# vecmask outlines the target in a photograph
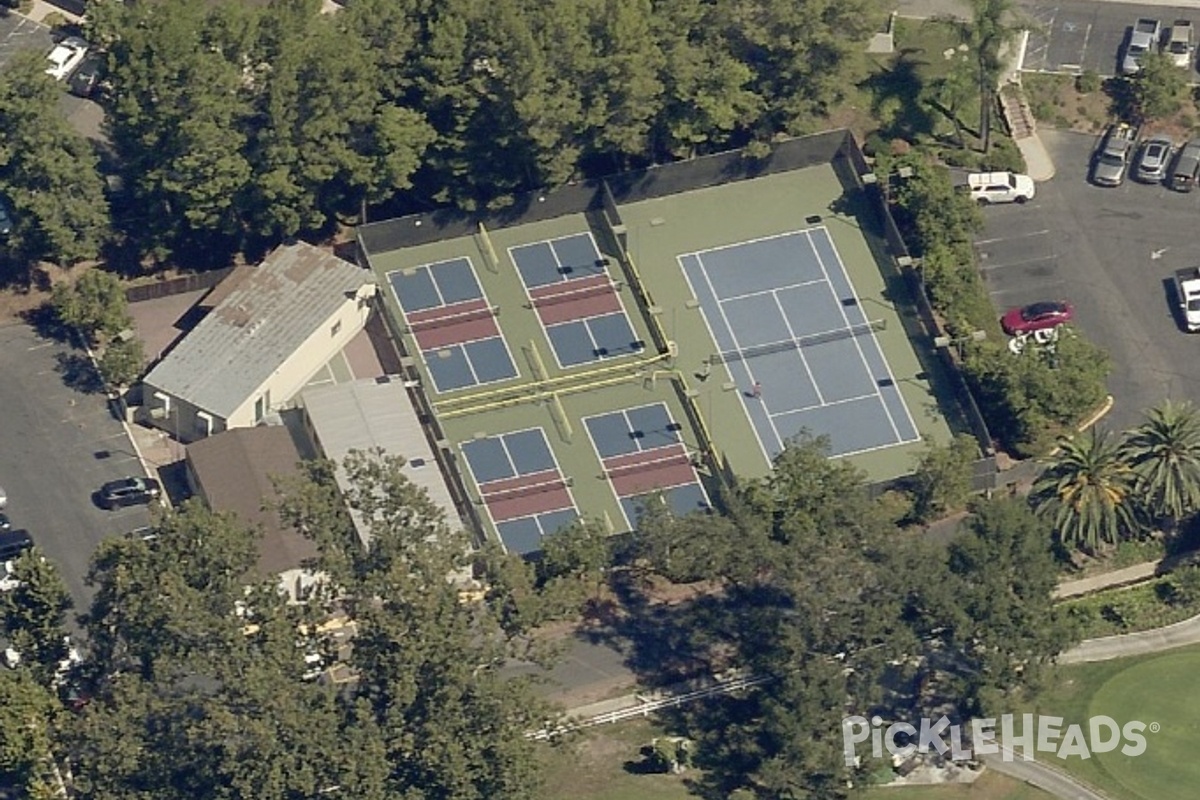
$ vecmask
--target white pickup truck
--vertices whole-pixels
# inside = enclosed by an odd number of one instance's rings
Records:
[[[1158,52],[1162,31],[1161,23],[1157,20],[1148,18],[1141,18],[1130,28],[1122,64],[1122,73],[1126,75],[1133,75],[1141,70],[1140,60],[1147,52]]]
[[[1177,298],[1183,323],[1189,332],[1200,330],[1200,267],[1191,267],[1175,271],[1175,279]]]

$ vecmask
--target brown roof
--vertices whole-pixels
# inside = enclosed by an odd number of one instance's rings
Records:
[[[301,457],[287,428],[280,426],[232,429],[198,441],[187,446],[187,458],[199,495],[213,511],[233,512],[244,522],[263,530],[257,569],[264,575],[276,575],[286,570],[298,568],[304,561],[317,555],[316,547],[311,541],[282,524],[275,511],[263,509],[278,497],[271,480],[273,476],[295,474]]]

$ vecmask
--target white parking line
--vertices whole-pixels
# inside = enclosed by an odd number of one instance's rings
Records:
[[[980,268],[986,272],[994,270],[1039,263],[1045,261],[1053,260],[1057,258],[1057,253],[1045,256],[997,265],[984,265]]]
[[[27,351],[34,351],[54,346],[56,342],[48,341],[40,344],[35,345],[27,347]]]
[[[1010,236],[998,237],[990,239],[979,240],[974,243],[978,246],[986,245],[1008,241],[1015,241],[1036,236],[1050,234],[1049,228],[1041,230],[1015,236]]]

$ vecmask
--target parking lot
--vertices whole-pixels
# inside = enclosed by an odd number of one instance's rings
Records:
[[[141,467],[122,425],[109,412],[105,395],[71,389],[64,377],[63,364],[71,375],[79,354],[63,344],[41,338],[23,322],[0,325],[0,371],[6,377],[0,383],[0,408],[4,408],[4,423],[0,428],[0,485],[8,492],[8,514],[14,527],[28,529],[45,555],[57,565],[79,611],[90,595],[83,585],[89,560],[97,544],[106,536],[118,535],[148,524],[151,516],[145,507],[133,507],[110,512],[99,509],[91,496],[105,481],[141,473]]]
[[[0,13],[0,72],[16,53],[27,50],[36,52],[49,53],[53,45],[50,28],[20,15],[10,11]],[[74,129],[87,138],[96,141],[103,141],[102,124],[104,113],[102,108],[95,102],[77,97],[69,93],[64,86],[59,102],[60,111]]]
[[[1120,430],[1138,422],[1144,409],[1168,398],[1200,401],[1200,336],[1185,334],[1177,323],[1169,283],[1176,268],[1200,265],[1194,232],[1200,216],[1200,191],[1182,195],[1162,187],[1129,182],[1112,189],[1097,188],[1086,181],[1095,136],[1046,129],[1040,134],[1058,169],[1054,180],[1039,184],[1037,197],[1027,204],[984,208],[986,229],[976,241],[984,277],[997,311],[1039,300],[1060,299],[1074,302],[1078,327],[1110,353],[1114,364],[1109,386],[1117,402],[1106,424]]]
[[[1021,3],[1021,10],[1030,20],[1030,35],[1022,68],[1028,71],[1062,72],[1076,74],[1089,70],[1110,77],[1118,72],[1118,59],[1128,29],[1138,19],[1144,17],[1160,20],[1165,30],[1175,19],[1189,19],[1200,29],[1200,7],[1171,7],[1100,2],[1033,2]],[[1194,59],[1191,70],[1191,80],[1200,82],[1200,76]]]

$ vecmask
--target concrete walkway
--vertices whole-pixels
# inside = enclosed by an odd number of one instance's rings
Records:
[[[1075,647],[1061,654],[1058,659],[1059,664],[1087,663],[1104,661],[1133,656],[1151,654],[1200,643],[1200,614],[1184,621],[1160,628],[1139,632],[1085,640]]]
[[[1163,566],[1163,562],[1156,560],[1144,562],[1120,569],[1077,580],[1060,582],[1053,595],[1055,599],[1061,599],[1080,596],[1104,589],[1132,584],[1155,577]]]

